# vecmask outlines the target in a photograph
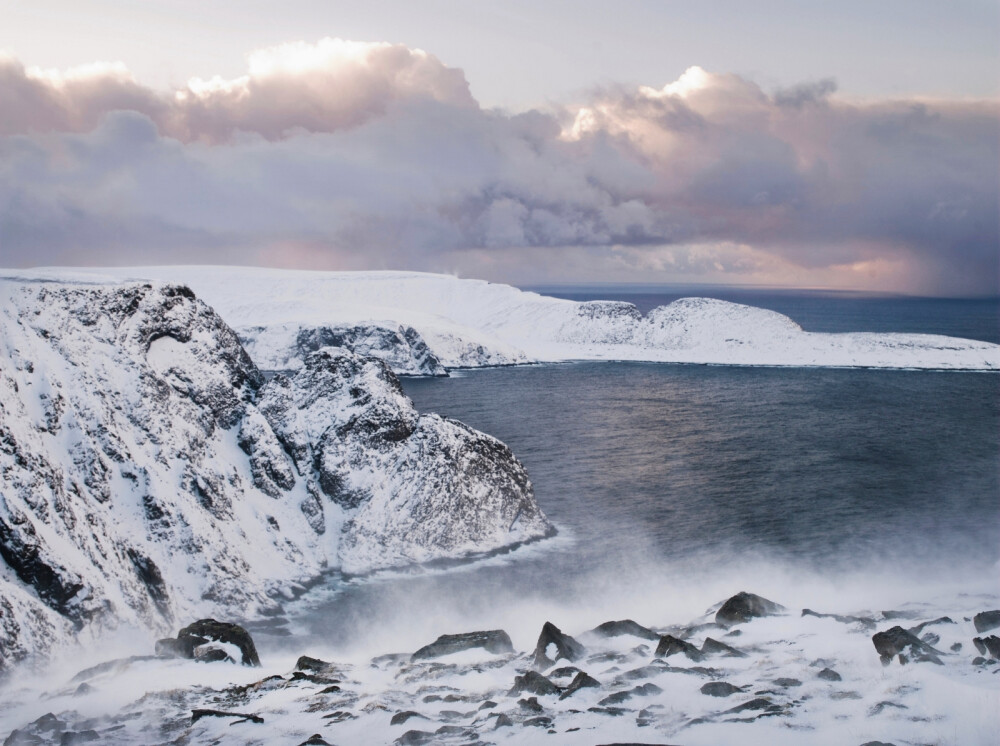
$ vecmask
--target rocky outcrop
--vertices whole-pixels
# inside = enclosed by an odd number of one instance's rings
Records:
[[[926,661],[941,664],[940,656],[945,655],[898,625],[889,629],[875,634],[872,638],[873,644],[884,665],[888,665],[894,657],[899,656],[899,663],[905,663],[909,660]]]
[[[176,618],[249,616],[274,607],[272,596],[338,565],[351,572],[486,552],[546,535],[553,529],[538,508],[525,469],[501,442],[456,422],[416,413],[387,364],[334,347],[311,353],[296,374],[266,381],[227,324],[185,287],[144,283],[93,285],[0,281],[0,560],[0,668],[92,625],[138,624],[164,633]]]
[[[1000,610],[993,610],[978,613],[974,616],[973,621],[976,631],[980,633],[985,632],[1000,627]]]
[[[783,613],[787,610],[781,605],[751,593],[741,592],[725,601],[716,614],[715,619],[716,623],[724,627],[728,627],[747,622],[754,618],[769,616]]]
[[[488,652],[495,654],[501,654],[512,653],[514,649],[509,636],[502,630],[485,631],[450,635],[442,635],[432,643],[417,650],[412,656],[413,660],[429,659],[477,648],[481,648]]]
[[[156,654],[165,657],[177,657],[207,661],[220,660],[230,660],[246,666],[259,667],[261,663],[254,642],[246,629],[237,624],[217,621],[213,619],[202,619],[181,629],[175,638],[163,638],[156,643]],[[235,660],[223,646],[233,646],[239,654],[239,661]],[[222,646],[212,645],[220,642]]]
[[[379,358],[385,362],[395,374],[413,376],[447,376],[447,371],[437,356],[431,351],[423,337],[411,326],[400,324],[368,322],[355,324],[311,325],[279,324],[268,326],[241,327],[238,331],[241,341],[257,365],[264,370],[293,371],[300,369],[307,355],[326,347],[339,347],[363,356]]]
[[[586,648],[572,637],[563,633],[560,629],[550,622],[546,622],[537,641],[533,656],[533,662],[536,668],[543,669],[550,667],[558,660],[565,659],[572,662],[581,659],[586,653]]]

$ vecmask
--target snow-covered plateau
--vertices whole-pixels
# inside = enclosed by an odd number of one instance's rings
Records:
[[[875,611],[789,609],[753,594],[740,593],[684,624],[657,626],[648,620],[613,619],[589,629],[562,617],[516,635],[500,630],[449,629],[446,634],[376,656],[320,657],[325,651],[311,648],[263,659],[261,668],[246,668],[231,661],[206,663],[141,655],[65,673],[39,696],[35,681],[8,690],[8,744],[64,743],[145,744],[285,744],[303,746],[329,744],[677,744],[711,746],[736,743],[776,746],[993,745],[1000,723],[997,706],[1000,613],[994,596],[969,595]]]
[[[354,573],[493,551],[549,534],[553,529],[536,504],[526,471],[502,442],[454,421],[417,413],[386,363],[339,348],[317,345],[289,376],[264,377],[225,321],[185,286],[163,283],[62,283],[0,279],[0,612],[0,671],[20,660],[122,625],[164,631],[201,616],[252,618],[276,608],[275,597],[289,596],[328,569]]]
[[[610,301],[578,302],[543,296],[504,285],[443,275],[409,272],[323,272],[224,267],[179,266],[163,267],[7,271],[18,276],[60,280],[154,279],[188,285],[237,331],[257,365],[264,370],[294,370],[323,339],[337,339],[356,352],[381,356],[400,374],[441,375],[442,369],[575,360],[610,360],[739,365],[902,368],[948,370],[1000,370],[1000,345],[937,335],[889,333],[810,333],[781,313],[707,298],[685,298],[642,315],[633,304]]]

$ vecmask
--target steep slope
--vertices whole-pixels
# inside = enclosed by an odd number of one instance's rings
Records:
[[[266,382],[230,328],[186,287],[149,284],[90,285],[0,281],[0,594],[0,667],[83,629],[95,630],[124,623],[166,630],[178,619],[214,614],[249,617],[275,604],[272,596],[343,562],[352,572],[491,549],[547,534],[551,527],[536,505],[524,470],[503,444],[468,428],[417,414],[385,363],[326,348],[310,355],[296,375]],[[468,454],[489,451],[478,461]]]
[[[656,309],[644,316],[630,303],[602,301],[581,303],[538,295],[504,285],[432,274],[405,272],[316,272],[224,267],[154,267],[92,270],[121,277],[152,278],[191,284],[240,334],[254,339],[253,356],[265,361],[300,356],[298,337],[302,329],[350,325],[376,329],[412,328],[444,368],[570,360],[612,360],[747,365],[909,368],[951,370],[1000,370],[1000,344],[925,334],[808,333],[788,318],[768,310],[711,299],[687,298]],[[91,273],[81,269],[30,270],[30,276],[58,278]]]

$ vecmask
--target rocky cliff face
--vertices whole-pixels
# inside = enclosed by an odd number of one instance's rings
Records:
[[[395,374],[413,376],[447,376],[447,371],[419,333],[411,326],[373,322],[335,325],[311,325],[285,324],[246,327],[238,330],[241,341],[258,366],[264,370],[291,371],[300,369],[309,354],[325,347],[343,348],[364,356],[376,357],[386,362]]]
[[[387,365],[343,350],[318,349],[293,377],[278,376],[267,383],[227,324],[185,287],[153,284],[85,285],[0,281],[0,614],[0,668],[76,631],[130,623],[165,631],[178,619],[215,614],[249,617],[273,605],[273,595],[341,563],[352,572],[490,549],[546,534],[550,527],[536,505],[524,469],[501,443],[459,424],[416,414]]]

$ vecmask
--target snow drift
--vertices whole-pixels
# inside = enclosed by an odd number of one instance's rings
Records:
[[[501,284],[416,272],[318,272],[226,267],[149,267],[90,270],[22,270],[21,276],[94,278],[104,272],[118,278],[153,278],[189,285],[241,334],[257,364],[266,369],[295,369],[312,349],[311,340],[324,335],[345,338],[344,327],[368,330],[354,333],[359,352],[381,356],[399,373],[440,375],[433,362],[452,368],[573,360],[611,360],[742,365],[905,368],[952,370],[1000,370],[1000,345],[937,335],[886,333],[809,333],[790,319],[772,311],[706,298],[685,298],[642,315],[631,303],[603,301],[582,303],[543,296]]]

